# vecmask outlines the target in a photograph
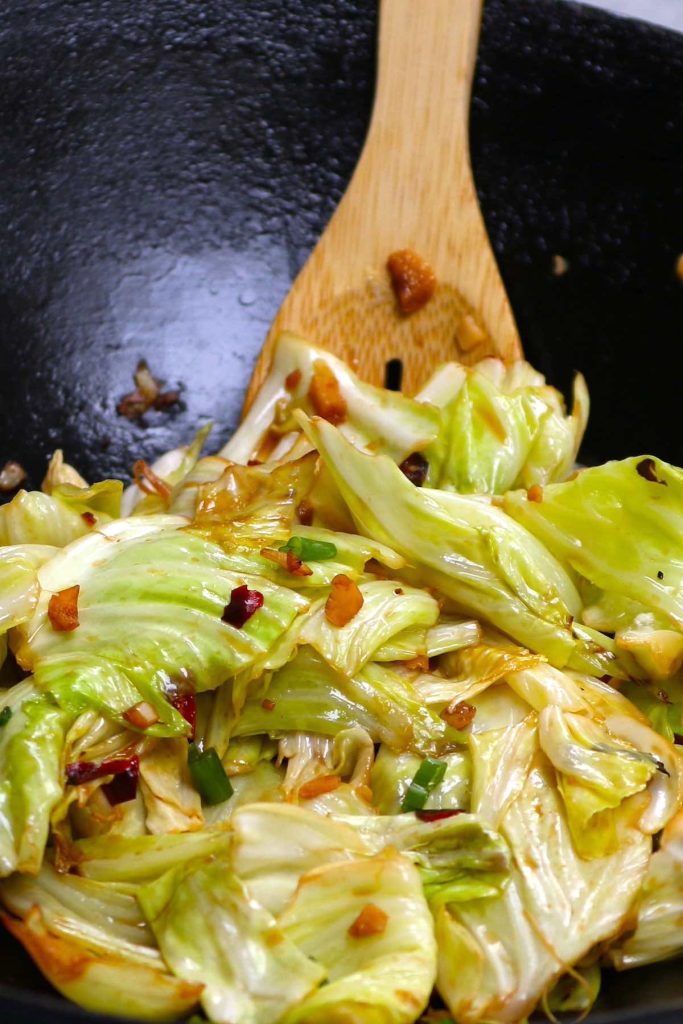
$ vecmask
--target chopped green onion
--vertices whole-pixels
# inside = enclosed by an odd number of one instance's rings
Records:
[[[0,712],[0,727],[4,726],[8,723],[12,716],[12,710],[10,706],[5,706]]]
[[[305,538],[296,536],[293,536],[278,550],[286,552],[290,552],[297,558],[304,562],[326,560],[336,557],[337,553],[337,548],[333,543]]]
[[[426,758],[422,762],[415,774],[413,781],[416,785],[423,787],[431,791],[434,788],[442,781],[446,773],[447,765],[445,761],[430,758]]]
[[[216,750],[212,747],[202,752],[195,744],[191,744],[188,753],[188,763],[193,782],[204,803],[208,805],[213,805],[224,802],[233,795],[234,790]]]
[[[401,807],[404,812],[420,810],[424,808],[431,792],[444,778],[447,766],[446,762],[430,758],[425,758],[420,765],[404,796]]]

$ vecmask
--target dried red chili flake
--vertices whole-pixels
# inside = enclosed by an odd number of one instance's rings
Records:
[[[348,934],[354,938],[364,938],[383,934],[386,929],[389,918],[385,911],[374,904],[368,903],[363,908],[357,917],[348,929]]]
[[[12,460],[6,462],[0,471],[0,492],[8,493],[16,489],[27,478],[27,473],[20,463]]]
[[[260,550],[261,556],[277,564],[291,574],[304,577],[312,575],[312,570],[290,551],[282,551],[266,548]]]
[[[137,460],[133,465],[133,470],[134,482],[144,494],[149,495],[156,494],[166,502],[171,494],[171,488],[168,484],[155,474],[149,465],[143,460]]]
[[[302,373],[300,369],[295,369],[288,374],[285,379],[285,389],[291,393],[296,390],[301,381]]]
[[[112,781],[103,785],[102,790],[109,803],[113,806],[133,800],[137,793],[138,777],[139,773],[137,770],[127,769],[126,771],[115,776]]]
[[[262,708],[268,711],[272,711],[275,709],[276,705],[275,701],[269,698],[264,698],[261,703]]]
[[[347,413],[347,404],[341,392],[337,378],[326,362],[319,359],[314,362],[312,375],[308,392],[308,396],[316,413],[323,418],[334,425],[339,425],[345,421]]]
[[[327,621],[338,627],[343,627],[357,614],[364,602],[363,596],[356,583],[344,574],[337,574],[332,581],[332,588],[325,605],[324,612]]]
[[[80,591],[80,585],[75,585],[52,595],[48,604],[48,618],[54,630],[62,632],[69,632],[74,630],[79,626],[78,599]]]
[[[464,701],[461,701],[452,706],[447,707],[441,712],[440,717],[451,726],[456,729],[463,729],[471,723],[476,715],[476,707]]]
[[[67,764],[65,770],[67,785],[79,785],[109,776],[115,777],[109,782],[103,785],[102,790],[112,806],[134,799],[137,791],[137,784],[139,776],[139,758],[135,755],[125,758],[117,758],[105,761],[99,764],[92,762],[78,762]]]
[[[399,466],[399,468],[409,481],[419,488],[425,483],[429,469],[429,464],[427,459],[419,452],[414,452],[405,459]]]
[[[197,706],[196,695],[193,693],[187,693],[176,696],[171,702],[172,705],[191,726],[191,739],[194,740],[196,732]]]
[[[123,712],[123,718],[135,728],[144,730],[156,724],[160,719],[159,714],[154,706],[150,703],[146,701],[141,701]]]
[[[100,766],[93,762],[82,761],[67,764],[65,767],[66,780],[69,785],[80,785],[94,780],[101,777]]]
[[[436,285],[436,278],[434,272],[427,262],[412,250],[406,249],[393,252],[387,260],[387,268],[389,272],[393,289],[401,312],[405,314],[415,313],[425,305],[433,295]]]
[[[423,821],[430,822],[446,819],[463,813],[459,810],[453,809],[444,809],[442,810],[419,810],[415,811],[415,814],[418,819]]]
[[[222,621],[236,628],[242,628],[255,612],[264,605],[263,594],[255,590],[250,590],[245,584],[232,590],[229,604],[225,606],[222,616]]]
[[[649,457],[641,460],[637,465],[636,469],[639,475],[649,482],[653,482],[664,486],[668,486],[667,481],[659,478],[657,474],[656,464],[653,458]]]
[[[533,484],[527,491],[527,501],[538,503],[543,503],[543,488],[537,484]]]
[[[95,516],[91,511],[86,511],[81,514],[81,518],[88,526],[93,527],[97,521]]]

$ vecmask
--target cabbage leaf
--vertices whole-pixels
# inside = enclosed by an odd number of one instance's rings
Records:
[[[273,1024],[325,979],[326,971],[301,951],[276,924],[271,914],[252,899],[232,872],[227,858],[212,858],[183,865],[144,887],[138,892],[138,899],[153,930],[164,958],[177,976],[192,984],[204,984],[201,1003],[209,1018],[217,1024]]]
[[[366,455],[349,444],[338,430],[320,419],[303,421],[307,433],[325,461],[361,533],[390,545],[417,568],[421,583],[434,586],[465,611],[487,619],[522,645],[545,655],[560,666],[566,663],[580,643],[572,633],[572,617],[580,612],[581,600],[571,579],[556,559],[527,531],[521,528],[501,510],[478,496],[452,494],[413,486],[387,457]]]
[[[278,339],[269,373],[240,427],[220,452],[223,457],[241,463],[258,456],[263,439],[274,426],[280,435],[295,434],[301,429],[291,415],[296,408],[315,413],[309,394],[310,386],[316,363],[321,362],[333,373],[346,406],[346,416],[341,428],[352,443],[362,447],[371,445],[374,450],[382,450],[399,462],[409,454],[424,447],[437,437],[440,424],[440,412],[430,404],[419,402],[400,393],[372,386],[360,380],[341,359],[285,331]],[[286,389],[286,378],[299,371],[299,379],[293,391]]]
[[[373,858],[326,865],[311,871],[302,878],[293,900],[277,921],[283,933],[301,949],[324,967],[328,973],[327,984],[319,988],[283,1016],[283,1024],[319,1024],[323,1021],[352,1020],[361,1024],[374,1024],[379,1020],[391,1024],[412,1024],[427,1004],[436,974],[436,948],[432,918],[424,897],[419,873],[407,858],[395,852],[388,851]],[[386,915],[386,926],[381,933],[358,938],[348,932],[368,903]]]
[[[91,708],[125,725],[124,712],[143,700],[154,706],[160,720],[146,730],[149,735],[186,735],[189,725],[166,699],[175,682],[188,679],[197,691],[215,688],[268,653],[307,602],[296,594],[261,578],[234,573],[226,564],[228,558],[218,546],[178,528],[186,523],[180,518],[149,515],[116,521],[67,547],[37,571],[41,593],[31,620],[19,628],[25,637],[15,651],[21,666],[33,671],[37,687],[53,695],[62,707],[76,713]],[[69,633],[53,630],[48,615],[49,596],[77,584],[80,588],[78,599],[79,627]],[[233,589],[245,584],[263,594],[265,603],[239,630],[221,620]]]
[[[439,439],[426,450],[430,465],[429,484],[433,487],[465,493],[501,494],[514,487],[531,487],[564,478],[571,472],[586,425],[588,412],[588,393],[582,376],[577,376],[574,386],[574,408],[571,416],[565,416],[563,397],[526,364],[517,364],[507,372],[490,359],[465,370],[465,375],[453,397],[442,408],[443,424]]]
[[[48,836],[50,813],[62,794],[61,759],[67,717],[49,698],[38,693],[30,681],[24,681],[3,693],[1,705],[10,709],[11,717],[0,729],[0,877],[19,871],[35,873],[39,870]]]

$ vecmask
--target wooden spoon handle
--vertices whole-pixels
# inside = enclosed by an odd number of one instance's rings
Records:
[[[467,346],[443,317],[454,316],[452,302],[431,302],[439,311],[436,324],[421,329],[417,314],[405,330],[376,330],[371,337],[359,338],[369,292],[387,291],[386,259],[394,250],[412,249],[430,264],[440,285],[456,291],[476,314],[488,337],[475,343],[468,359],[495,354],[507,360],[519,357],[521,350],[516,326],[483,223],[471,171],[468,130],[471,84],[476,56],[482,0],[381,0],[377,88],[370,128],[358,165],[336,212],[274,320],[247,396],[248,405],[269,363],[274,341],[283,329],[292,330],[346,358],[356,359],[360,375],[380,384],[383,360],[418,344],[424,350],[407,361],[409,391],[440,361],[461,355]],[[354,305],[364,307],[363,316],[354,316]],[[386,334],[392,333],[390,352]]]
[[[363,256],[368,263],[382,265],[391,251],[402,247],[413,248],[431,264],[439,281],[453,285],[479,314],[499,353],[506,359],[520,356],[518,333],[483,222],[472,174],[469,145],[469,116],[472,80],[478,45],[482,0],[381,0],[377,94],[368,139],[351,186],[339,209],[339,230],[362,237]],[[355,195],[363,196],[364,211],[360,209]],[[345,269],[352,275],[350,260]]]

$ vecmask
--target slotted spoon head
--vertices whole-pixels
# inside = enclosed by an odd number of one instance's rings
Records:
[[[267,371],[277,339],[283,330],[291,330],[348,361],[366,381],[383,385],[387,361],[400,358],[403,366],[403,389],[409,393],[416,391],[437,364],[455,358],[469,364],[492,354],[508,361],[521,357],[519,336],[483,223],[471,171],[468,134],[470,94],[483,0],[381,0],[376,96],[368,136],[352,179],[333,217],[276,315],[253,373],[244,406],[248,409]],[[400,311],[387,268],[389,254],[409,249],[428,264],[437,279],[434,293],[422,308],[408,315]]]

